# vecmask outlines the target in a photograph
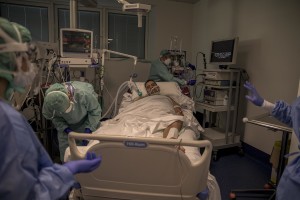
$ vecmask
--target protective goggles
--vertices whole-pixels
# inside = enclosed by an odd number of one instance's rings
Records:
[[[7,35],[5,31],[2,30],[2,28],[0,28],[0,37],[7,43],[3,44],[0,44],[0,53],[13,52],[27,52],[29,50],[28,45],[27,43],[22,43],[18,42],[13,39],[8,35]],[[19,39],[20,39],[19,32],[17,31]]]
[[[33,61],[35,58],[37,51],[36,45],[32,43],[22,43],[21,35],[17,27],[13,24],[12,25],[16,32],[17,33],[19,42],[18,42],[12,38],[1,28],[0,29],[0,37],[3,38],[6,43],[4,44],[0,44],[0,53],[11,52],[26,52],[28,56],[29,60]]]

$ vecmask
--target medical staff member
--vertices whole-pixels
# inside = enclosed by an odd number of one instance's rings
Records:
[[[153,80],[157,82],[176,82],[181,86],[193,84],[195,83],[191,81],[188,82],[185,80],[174,77],[168,70],[167,65],[168,67],[171,62],[171,55],[169,51],[167,50],[162,50],[160,53],[160,58],[152,62],[151,65],[149,77],[148,79]]]
[[[57,83],[53,84],[46,92],[44,100],[43,109],[42,113],[46,119],[52,120],[52,121],[58,132],[58,138],[60,154],[60,158],[63,163],[64,157],[65,151],[68,146],[68,134],[72,131],[83,133],[91,133],[97,129],[100,124],[101,112],[101,108],[97,98],[97,94],[95,93],[92,85],[86,82],[82,82],[74,81],[75,82],[62,83],[64,84]],[[87,141],[82,141],[82,145],[87,145]]]
[[[14,91],[24,91],[25,86],[31,85],[36,73],[36,69],[31,64],[28,57],[28,46],[25,42],[31,42],[31,34],[26,28],[20,25],[10,22],[4,18],[0,18],[0,120],[0,178],[0,200],[29,200],[38,199],[49,200],[58,199],[66,194],[70,188],[75,183],[74,174],[93,171],[101,164],[101,158],[89,153],[87,159],[67,162],[63,165],[54,164],[33,131],[26,119],[7,102]]]
[[[270,111],[272,115],[277,119],[293,128],[293,129],[299,141],[300,139],[300,96],[290,105],[283,101],[279,100],[274,104],[267,101],[262,98],[251,83],[247,82],[243,85],[251,93],[245,97],[255,105],[262,107]],[[276,200],[288,200],[299,199],[300,195],[300,152],[298,152],[297,157],[290,163],[286,167],[281,177],[278,185],[276,191]]]

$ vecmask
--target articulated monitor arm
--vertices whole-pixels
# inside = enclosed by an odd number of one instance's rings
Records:
[[[128,4],[130,3],[124,0],[116,0],[120,3],[124,4]]]
[[[143,13],[146,13],[150,11],[151,9],[151,5],[136,3],[130,3],[125,0],[116,0],[120,3],[123,4],[123,11],[132,12],[136,13],[138,17],[138,27],[142,27],[142,17]]]

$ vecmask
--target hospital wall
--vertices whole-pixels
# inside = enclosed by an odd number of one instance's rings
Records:
[[[144,81],[148,79],[151,62],[152,61],[159,58],[159,54],[162,49],[170,49],[170,40],[172,36],[176,36],[180,39],[182,39],[182,50],[187,51],[187,59],[192,61],[192,23],[190,23],[193,19],[193,13],[191,12],[193,8],[193,4],[170,1],[152,0],[138,0],[139,3],[144,3],[151,4],[151,11],[148,15],[148,20],[149,24],[147,32],[148,38],[146,52],[147,57],[145,60],[139,59],[135,72],[138,75],[135,81]],[[129,79],[130,73],[132,73],[133,65],[132,60],[120,61],[112,59],[105,63],[105,84],[108,90],[105,89],[104,94],[104,102],[103,113],[106,113],[112,99],[110,96],[114,97],[120,84]]]
[[[300,47],[300,26],[299,17],[300,1],[296,0],[280,1],[282,0],[266,0],[262,1],[258,0],[200,0],[193,8],[192,52],[194,58],[199,50],[208,54],[210,50],[210,44],[211,40],[228,38],[238,36],[239,38],[239,45],[237,65],[247,71],[252,82],[263,97],[271,102],[281,99],[291,103],[297,96],[298,87],[300,72],[300,63],[299,59]],[[245,128],[244,141],[249,144],[269,154],[271,153],[274,141],[281,139],[281,133],[269,131],[262,127],[246,124]],[[245,101],[246,117],[252,117],[267,112]],[[216,66],[208,65],[208,69]],[[241,123],[242,117],[240,115],[239,122]]]
[[[152,8],[149,14],[149,26],[148,49],[147,48],[148,54],[147,60],[153,60],[158,58],[161,50],[170,48],[170,40],[172,36],[177,36],[182,43],[182,50],[187,51],[187,60],[192,60],[192,27],[193,15],[192,10],[194,5],[180,2],[156,0],[146,0],[144,1],[138,1],[151,4]]]

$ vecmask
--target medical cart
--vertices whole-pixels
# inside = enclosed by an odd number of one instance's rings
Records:
[[[213,159],[217,161],[217,153],[219,149],[234,147],[239,147],[239,153],[243,153],[241,146],[241,134],[236,133],[237,116],[239,96],[240,82],[240,70],[230,69],[211,69],[203,71],[204,79],[203,85],[204,97],[202,102],[196,102],[196,111],[203,110],[203,127],[208,127],[205,128],[205,132],[201,135],[202,139],[206,139],[212,142],[213,146]],[[223,116],[224,120],[223,124],[220,123],[220,116]]]

